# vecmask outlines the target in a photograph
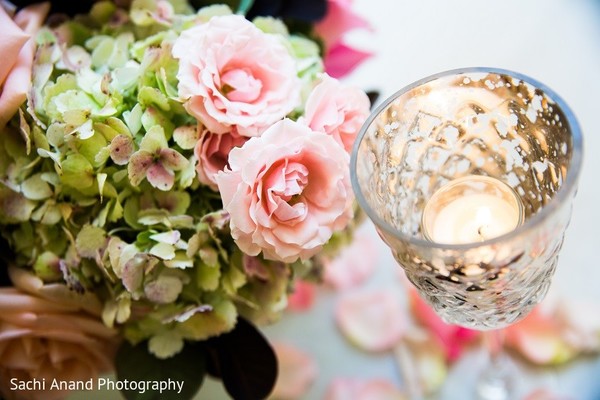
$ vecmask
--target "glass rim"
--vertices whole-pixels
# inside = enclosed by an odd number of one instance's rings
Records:
[[[467,67],[444,71],[420,79],[400,89],[386,99],[372,111],[360,130],[353,145],[350,161],[350,171],[351,183],[356,197],[360,206],[377,227],[394,237],[406,242],[422,247],[434,247],[444,250],[467,250],[503,242],[535,229],[542,224],[544,220],[558,209],[576,188],[581,169],[583,157],[583,139],[580,127],[574,113],[565,101],[554,91],[544,84],[526,75],[502,68],[486,67]],[[462,75],[470,73],[483,73],[505,75],[525,82],[540,90],[560,108],[566,118],[566,123],[571,135],[573,145],[569,168],[563,183],[560,188],[547,204],[515,229],[502,235],[480,242],[460,244],[450,244],[434,242],[424,238],[420,238],[403,233],[394,228],[391,224],[379,217],[367,201],[364,195],[356,173],[356,168],[359,148],[369,128],[378,116],[389,107],[391,103],[409,91],[426,83],[445,77]]]

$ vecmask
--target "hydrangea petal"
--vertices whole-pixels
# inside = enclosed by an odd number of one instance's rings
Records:
[[[146,176],[147,171],[151,166],[153,162],[153,156],[149,152],[143,151],[138,151],[132,155],[129,161],[128,166],[128,176],[130,183],[134,186],[138,186],[143,180]]]
[[[148,168],[147,173],[147,179],[150,184],[154,187],[161,190],[165,191],[169,190],[173,187],[174,183],[174,173],[167,169],[160,163],[154,163]]]
[[[126,165],[134,151],[134,144],[132,138],[123,134],[121,134],[112,139],[110,146],[110,157],[116,165]]]

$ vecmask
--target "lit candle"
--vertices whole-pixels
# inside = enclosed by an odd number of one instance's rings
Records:
[[[480,242],[500,236],[513,230],[521,224],[523,219],[523,206],[519,197],[511,187],[492,177],[471,175],[453,180],[443,186],[434,193],[425,206],[422,225],[424,234],[427,239],[438,243],[449,244],[463,244]]]

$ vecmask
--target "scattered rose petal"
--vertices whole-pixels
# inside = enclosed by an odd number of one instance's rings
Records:
[[[573,398],[569,397],[555,394],[545,389],[537,389],[527,395],[523,400],[570,400]]]
[[[295,283],[293,292],[288,296],[288,308],[294,311],[305,311],[311,308],[314,303],[316,292],[315,285],[309,282],[303,281],[299,281]]]
[[[600,312],[598,312],[600,306],[596,304],[576,302],[563,299],[557,304],[556,317],[557,321],[563,328],[562,336],[566,342],[573,347],[589,352],[596,352],[600,350]]]
[[[436,338],[429,332],[423,329],[412,327],[405,335],[402,343],[394,348],[394,355],[402,372],[404,381],[407,382],[410,394],[415,397],[420,394],[427,395],[435,393],[441,386],[444,382],[447,376],[448,370],[445,350]]]
[[[410,287],[408,291],[412,313],[417,321],[428,330],[433,333],[439,342],[443,347],[448,361],[452,362],[459,358],[466,347],[471,343],[481,334],[477,331],[445,323],[425,301],[420,296],[414,288]]]
[[[532,363],[543,365],[555,365],[570,361],[581,354],[600,351],[600,318],[597,311],[599,307],[592,304],[580,304],[550,297],[532,311],[527,317],[506,329],[506,344],[517,351]]]
[[[373,292],[363,292],[345,296],[339,299],[335,311],[335,316],[338,326],[346,338],[359,347],[368,351],[383,351],[391,349],[400,339],[405,330],[406,322],[406,316],[396,295],[390,291],[380,290]]]
[[[372,234],[364,229],[356,233],[353,243],[349,246],[343,249],[338,257],[326,263],[323,278],[326,283],[339,290],[346,289],[357,285],[365,281],[374,272],[378,259],[376,243]]]
[[[538,306],[523,320],[505,329],[506,335],[505,343],[517,351],[531,362],[542,365],[545,364],[557,364],[568,360],[574,357],[575,350],[561,340],[560,333],[560,328],[558,321],[554,320],[550,312]]]
[[[272,343],[277,357],[279,370],[277,379],[271,397],[275,399],[287,400],[298,399],[304,395],[316,378],[318,370],[315,360],[307,354],[299,349],[290,345],[282,343]]]
[[[381,379],[364,380],[352,378],[336,378],[330,384],[326,392],[325,400],[404,400],[408,398],[397,388],[391,382]]]

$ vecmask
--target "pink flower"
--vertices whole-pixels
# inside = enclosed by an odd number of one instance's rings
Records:
[[[62,399],[67,394],[62,390],[30,391],[12,391],[10,381],[14,378],[20,381],[46,380],[48,388],[53,379],[61,381],[69,381],[95,379],[99,374],[112,370],[114,354],[118,345],[117,332],[106,327],[102,322],[100,316],[102,306],[96,297],[88,292],[84,295],[77,294],[62,284],[45,284],[38,278],[25,270],[11,269],[10,274],[15,287],[7,288],[0,288],[0,397],[4,396],[8,399]]]
[[[447,359],[451,362],[458,359],[467,346],[477,338],[480,333],[476,331],[458,326],[445,323],[435,312],[419,295],[415,289],[410,288],[408,292],[412,311],[417,321],[431,332],[436,338],[443,348]]]
[[[315,31],[324,41],[326,52],[324,59],[325,69],[331,76],[338,78],[348,74],[362,62],[373,54],[372,53],[356,50],[343,43],[344,35],[349,31],[360,28],[367,29],[372,29],[367,21],[352,11],[351,6],[351,0],[328,0],[328,11],[324,19],[315,26]]]
[[[196,171],[200,182],[211,187],[217,191],[217,186],[215,176],[218,172],[224,170],[228,163],[228,156],[230,151],[235,147],[240,147],[246,142],[247,138],[239,135],[234,130],[229,133],[218,134],[204,130],[194,149],[195,156],[198,160],[196,167]]]
[[[0,129],[4,127],[25,100],[31,84],[31,77],[32,67],[35,50],[35,43],[31,38],[42,24],[51,4],[47,2],[26,7],[17,13],[13,20],[0,4],[0,52],[3,58],[0,64]]]
[[[185,106],[188,112],[201,121],[212,133],[229,133],[234,126],[242,136],[259,136],[266,127],[283,118],[298,105],[300,97],[300,82],[297,76],[295,62],[293,58],[277,37],[263,32],[241,15],[215,16],[208,23],[196,26],[183,32],[173,46],[173,56],[179,59],[179,95],[186,101]]]
[[[285,262],[293,262],[299,258],[305,260],[316,254],[331,237],[334,232],[344,228],[352,217],[352,205],[353,195],[350,185],[347,153],[328,135],[313,131],[305,125],[286,119],[274,124],[259,137],[250,139],[240,148],[234,148],[229,155],[230,168],[217,174],[216,179],[225,210],[231,215],[230,225],[232,236],[242,251],[250,255],[256,255],[262,251],[265,258]]]
[[[337,80],[324,74],[321,81],[312,91],[307,99],[304,122],[314,130],[321,131],[333,136],[346,150],[350,152],[356,136],[369,114],[370,110],[370,102],[366,94],[360,89],[342,84]]]

